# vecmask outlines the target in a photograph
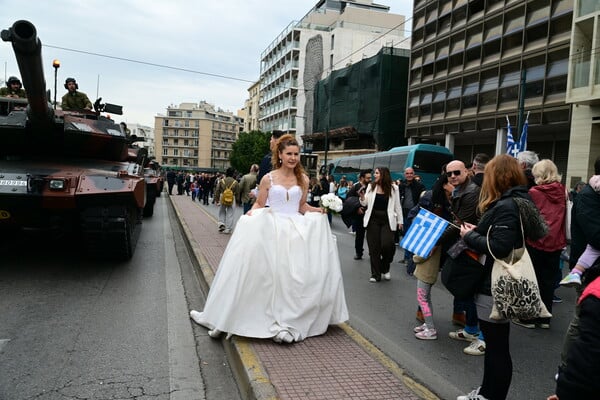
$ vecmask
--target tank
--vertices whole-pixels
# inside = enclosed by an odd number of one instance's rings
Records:
[[[141,228],[143,212],[146,201],[146,186],[142,166],[147,160],[146,149],[132,147],[132,141],[116,122],[101,113],[110,106],[112,113],[120,112],[121,107],[101,104],[99,98],[94,105],[94,111],[65,111],[53,108],[49,102],[42,65],[41,44],[34,25],[27,21],[21,20],[14,23],[12,27],[1,32],[2,41],[11,42],[17,60],[23,85],[27,92],[27,100],[0,97],[0,235],[29,234],[47,234],[55,237],[69,233],[83,241],[82,246],[91,255],[104,258],[128,259],[132,257]]]

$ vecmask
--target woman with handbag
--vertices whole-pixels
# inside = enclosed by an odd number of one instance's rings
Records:
[[[485,254],[482,268],[486,269],[486,277],[475,298],[480,326],[486,339],[486,348],[482,386],[465,396],[459,396],[456,400],[504,400],[507,396],[512,377],[512,363],[509,347],[510,324],[508,319],[492,320],[490,316],[494,302],[491,289],[491,273],[495,258],[503,259],[512,254],[514,249],[519,249],[525,246],[523,237],[535,240],[545,235],[547,228],[544,222],[528,194],[526,178],[516,159],[508,155],[498,155],[487,164],[484,171],[485,177],[481,189],[478,209],[482,216],[477,226],[467,223],[461,226],[461,236],[468,246],[480,254]]]
[[[391,280],[390,265],[393,259],[396,248],[394,241],[394,232],[398,229],[402,229],[403,218],[402,209],[400,205],[399,188],[392,181],[389,169],[385,167],[379,167],[374,169],[374,180],[367,188],[366,193],[360,195],[359,199],[362,206],[367,207],[364,217],[363,225],[366,231],[371,267],[371,277],[369,281],[373,283],[380,281],[382,277],[386,280]]]

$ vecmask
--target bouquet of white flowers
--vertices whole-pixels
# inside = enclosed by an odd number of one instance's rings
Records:
[[[323,209],[337,213],[343,210],[343,204],[341,199],[333,193],[329,193],[324,195],[320,199],[320,205]]]

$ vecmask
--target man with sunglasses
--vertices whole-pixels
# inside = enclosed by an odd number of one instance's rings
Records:
[[[455,160],[446,165],[446,173],[448,180],[455,188],[452,194],[451,209],[455,225],[460,226],[465,223],[470,223],[476,225],[478,221],[477,208],[479,200],[480,187],[471,180],[470,175],[463,161]],[[463,351],[466,355],[485,355],[485,344],[479,330],[477,313],[474,299],[455,299],[452,320],[456,325],[464,325],[463,329],[449,333],[449,338],[471,342]],[[460,234],[459,230],[450,225],[439,240],[444,248],[448,248],[458,241]]]

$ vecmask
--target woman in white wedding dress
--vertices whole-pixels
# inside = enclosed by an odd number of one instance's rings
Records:
[[[278,140],[277,147],[273,154],[273,171],[263,177],[260,183],[258,197],[252,209],[239,220],[222,258],[208,295],[203,312],[192,310],[189,315],[195,322],[208,328],[210,337],[218,337],[223,333],[256,338],[271,338],[277,342],[289,343],[325,333],[328,325],[346,322],[348,318],[337,246],[326,216],[321,209],[306,204],[308,180],[301,165],[298,142],[290,135],[284,135]]]

